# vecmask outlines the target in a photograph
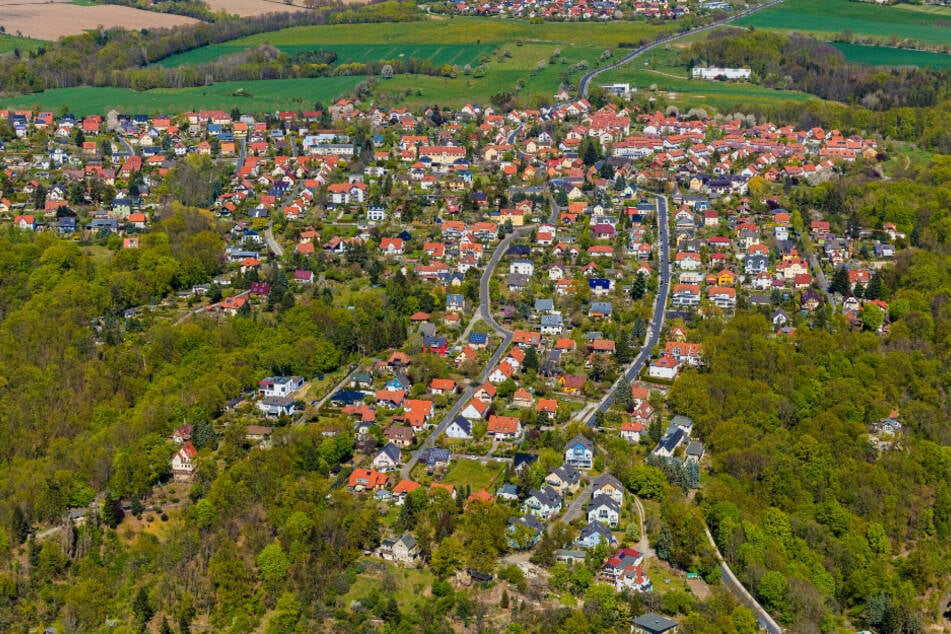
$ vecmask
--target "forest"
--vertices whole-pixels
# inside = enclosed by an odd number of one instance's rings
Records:
[[[931,107],[951,95],[951,70],[940,71],[924,68],[881,68],[847,63],[842,53],[830,44],[797,33],[783,34],[765,31],[728,28],[714,31],[706,39],[695,42],[681,53],[682,61],[691,66],[751,67],[756,82],[772,88],[801,90],[832,101],[862,105],[871,110],[885,110],[896,107]]]
[[[851,329],[826,306],[811,322],[804,319],[792,337],[776,337],[766,314],[742,313],[728,323],[706,319],[695,326],[710,350],[706,368],[678,380],[669,396],[672,409],[693,416],[714,456],[712,473],[704,488],[701,505],[722,553],[763,603],[799,631],[827,631],[837,610],[879,632],[923,632],[922,614],[939,617],[951,572],[951,451],[947,384],[951,332],[948,213],[951,194],[951,161],[942,157],[896,180],[871,182],[861,176],[815,190],[797,190],[792,210],[823,209],[843,232],[857,222],[873,227],[896,221],[909,231],[909,246],[884,273],[880,291],[888,306],[889,329],[884,337]],[[898,449],[880,452],[866,440],[869,426],[896,410],[908,428]]]

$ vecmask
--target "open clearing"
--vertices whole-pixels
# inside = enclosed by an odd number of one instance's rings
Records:
[[[152,12],[119,5],[84,5],[57,3],[32,3],[10,2],[5,0],[0,3],[0,23],[5,29],[6,33],[44,40],[56,40],[63,36],[75,34],[99,27],[124,27],[132,29],[172,27],[195,23],[195,18]]]
[[[894,37],[898,40],[908,39],[932,46],[948,46],[951,41],[951,9],[933,6],[915,6],[904,4],[890,6],[844,0],[787,0],[780,4],[735,21],[736,26],[752,26],[776,30],[808,32],[823,38],[848,30],[858,37],[872,37],[881,39]]]

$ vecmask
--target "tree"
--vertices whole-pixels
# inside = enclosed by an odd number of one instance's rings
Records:
[[[539,360],[537,352],[534,346],[531,346],[526,350],[522,365],[526,371],[537,371],[539,367]]]
[[[444,578],[453,573],[462,566],[465,556],[463,545],[457,538],[451,536],[442,540],[437,548],[433,551],[430,562],[431,569],[436,576],[440,578]]]
[[[102,502],[100,516],[103,523],[110,528],[115,528],[121,522],[123,513],[120,504],[120,500],[113,496],[112,491],[107,491]]]
[[[392,79],[394,75],[394,70],[391,64],[384,64],[381,70],[381,76],[385,79]]]
[[[210,420],[202,419],[194,425],[192,433],[191,440],[196,449],[201,450],[207,448],[212,450],[216,450],[218,446],[217,436],[214,430],[213,425]]]
[[[864,329],[873,332],[877,332],[884,322],[884,311],[874,304],[866,304],[862,306],[861,317]]]
[[[850,292],[851,288],[849,277],[849,272],[848,268],[844,266],[840,266],[836,270],[828,290],[833,293],[844,295]]]
[[[630,290],[630,297],[635,300],[639,300],[645,296],[647,288],[646,276],[641,274],[636,274]]]
[[[623,365],[630,363],[633,359],[633,352],[630,340],[630,334],[626,332],[622,332],[615,345],[615,351],[614,355],[618,364]],[[630,390],[627,390],[628,395],[630,395]]]
[[[764,607],[770,610],[775,610],[784,606],[787,587],[787,582],[785,576],[781,573],[775,570],[769,570],[761,578],[757,586],[757,594],[764,603]]]
[[[140,587],[135,596],[132,606],[133,611],[137,625],[140,631],[146,631],[148,623],[154,614],[154,610],[150,602],[147,591],[144,587]]]

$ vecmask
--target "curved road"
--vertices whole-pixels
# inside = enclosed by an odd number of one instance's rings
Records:
[[[644,53],[656,47],[694,34],[713,29],[766,8],[779,4],[784,0],[770,0],[769,2],[750,8],[724,19],[687,31],[663,37],[653,42],[640,47],[634,50],[617,62],[591,71],[583,76],[580,83],[579,90],[581,97],[587,97],[591,81],[599,75],[607,71],[615,69],[635,59]]]
[[[656,195],[659,256],[659,267],[660,279],[655,299],[652,319],[649,325],[644,344],[636,358],[615,382],[595,408],[591,409],[583,420],[590,428],[595,426],[595,413],[599,411],[604,412],[610,407],[619,388],[629,386],[636,378],[650,358],[652,349],[658,343],[664,320],[664,316],[670,287],[670,245],[668,215],[668,199],[662,195]]]
[[[474,396],[476,388],[485,381],[488,374],[500,361],[502,356],[512,342],[513,333],[499,325],[492,314],[489,283],[499,262],[504,255],[512,241],[530,232],[534,227],[529,226],[518,228],[498,243],[483,271],[480,281],[480,304],[478,308],[479,317],[489,325],[495,333],[502,337],[501,343],[485,365],[477,380],[465,390],[429,435],[411,455],[410,459],[401,467],[401,479],[408,479],[411,472],[419,460],[423,451],[433,447],[438,438]]]

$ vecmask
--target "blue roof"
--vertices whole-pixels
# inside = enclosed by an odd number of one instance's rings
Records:
[[[363,402],[364,395],[362,392],[350,390],[340,390],[331,397],[331,401],[346,404],[353,404]]]
[[[488,339],[488,335],[484,333],[470,333],[469,339],[469,343],[482,345],[487,343]]]

